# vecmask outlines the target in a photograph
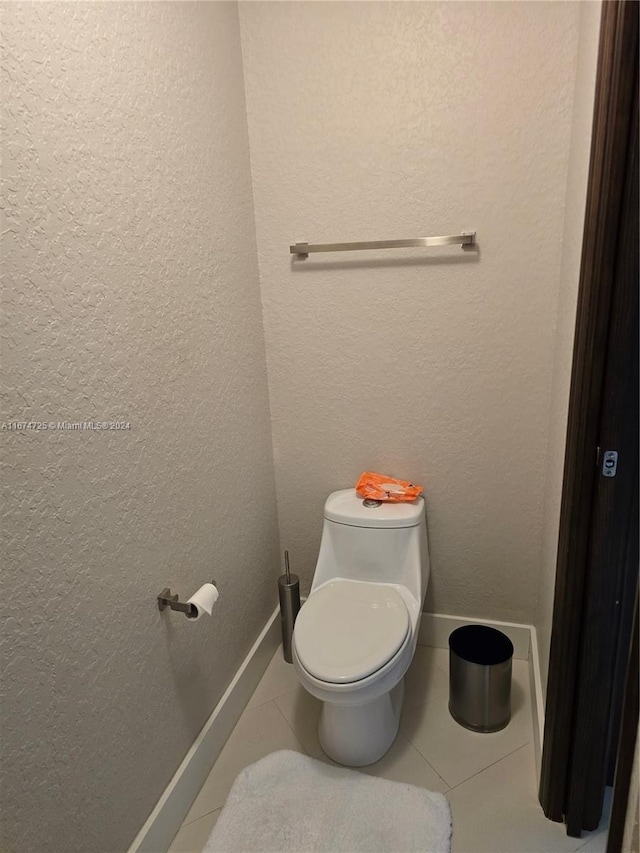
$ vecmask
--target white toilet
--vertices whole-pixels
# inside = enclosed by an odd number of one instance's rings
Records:
[[[409,503],[384,503],[362,499],[353,488],[332,493],[326,501],[320,549],[310,595],[298,614],[293,635],[293,665],[304,689],[323,702],[318,731],[321,747],[327,755],[344,766],[363,766],[377,761],[389,749],[397,734],[403,697],[403,677],[414,655],[429,572],[429,557],[424,502],[422,498]]]

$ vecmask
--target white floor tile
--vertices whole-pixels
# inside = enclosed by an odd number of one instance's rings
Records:
[[[321,706],[321,702],[306,691],[299,683],[295,689],[277,698],[275,702],[295,734],[307,754],[314,758],[327,759],[318,740],[317,728]]]
[[[218,809],[188,824],[184,824],[175,837],[167,853],[200,853],[208,839],[219,815],[221,810]]]
[[[291,728],[274,702],[267,702],[257,707],[245,710],[224,747],[184,821],[185,825],[222,806],[237,775],[243,768],[276,750],[287,749],[303,751],[302,747]]]
[[[437,648],[432,647],[418,646],[416,651],[419,649],[426,649],[429,653],[434,664],[448,674],[449,670],[449,649]]]
[[[247,708],[252,708],[271,700],[295,688],[299,683],[292,664],[287,663],[282,656],[282,650],[281,645],[277,650],[267,668],[261,680],[248,703]]]
[[[579,853],[606,853],[608,834],[607,828],[605,827],[594,832],[583,845],[578,848]],[[584,843],[584,836],[580,841]]]
[[[412,662],[405,676],[404,711],[428,702],[432,692],[437,689],[448,690],[448,650],[438,649],[422,646],[417,646]]]
[[[507,727],[500,732],[490,733],[477,733],[464,728],[454,721],[448,710],[448,682],[444,684],[433,678],[428,700],[424,704],[405,707],[401,723],[401,732],[412,743],[450,787],[456,786],[501,758],[532,740],[532,727],[528,667],[525,661],[513,661],[512,699],[512,717]]]
[[[530,744],[517,750],[447,793],[453,816],[453,853],[571,853],[579,848],[583,840],[568,837],[562,824],[552,822],[545,817],[537,798],[534,753]]]
[[[433,791],[444,793],[448,787],[446,783],[435,771],[418,751],[413,748],[403,735],[398,734],[394,743],[387,753],[377,763],[358,769],[368,774],[391,780],[415,785]]]

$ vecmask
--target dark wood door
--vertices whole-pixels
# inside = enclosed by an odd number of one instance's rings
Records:
[[[566,822],[568,834],[579,836],[582,830],[595,829],[600,818],[609,760],[617,742],[624,671],[630,643],[634,588],[637,582],[638,402],[638,3],[613,0],[603,4],[590,169],[578,305],[563,489],[540,792],[540,801],[548,818]],[[616,476],[604,464],[609,450],[618,453]]]
[[[578,679],[565,818],[568,834],[579,836],[581,830],[596,830],[601,816],[606,782],[612,780],[609,757],[616,754],[625,675],[631,639],[631,628],[638,573],[638,330],[638,149],[637,124],[632,123],[624,193],[621,208],[598,435],[597,470],[591,518],[586,577],[584,619],[577,665]],[[617,461],[610,458],[610,451],[617,453]]]

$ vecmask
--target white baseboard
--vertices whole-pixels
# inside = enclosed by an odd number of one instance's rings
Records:
[[[530,651],[531,626],[522,624],[483,619],[428,613],[424,612],[422,616],[417,644],[440,648],[448,648],[448,639],[451,632],[459,627],[471,624],[487,625],[496,628],[506,634],[511,640],[514,646],[514,659],[528,660]]]
[[[544,706],[537,636],[535,627],[531,625],[430,613],[423,613],[418,638],[418,644],[438,648],[448,648],[448,638],[452,631],[459,627],[470,624],[488,625],[502,631],[510,638],[514,646],[514,658],[528,661],[533,727],[533,742],[535,755],[537,776],[539,780],[544,726]]]
[[[266,669],[281,639],[279,609],[277,607],[241,665],[233,680],[220,700],[129,849],[128,853],[159,853],[167,850],[223,747]]]
[[[532,703],[533,735],[537,779],[540,780],[541,772],[541,762],[545,712],[538,643],[536,629],[531,625],[531,650],[529,658],[529,668],[530,690]]]

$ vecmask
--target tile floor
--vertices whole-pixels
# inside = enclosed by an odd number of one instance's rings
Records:
[[[453,813],[453,853],[605,853],[607,831],[604,826],[580,839],[566,837],[563,826],[546,820],[537,802],[528,667],[525,661],[513,661],[512,720],[503,731],[491,734],[472,733],[455,723],[448,711],[448,650],[419,646],[405,680],[405,700],[399,735],[389,752],[377,763],[360,771],[446,793]],[[320,747],[316,733],[320,703],[301,688],[291,665],[285,663],[278,649],[173,841],[169,853],[200,853],[212,830],[233,781],[242,768],[275,750],[292,749],[329,762]]]

